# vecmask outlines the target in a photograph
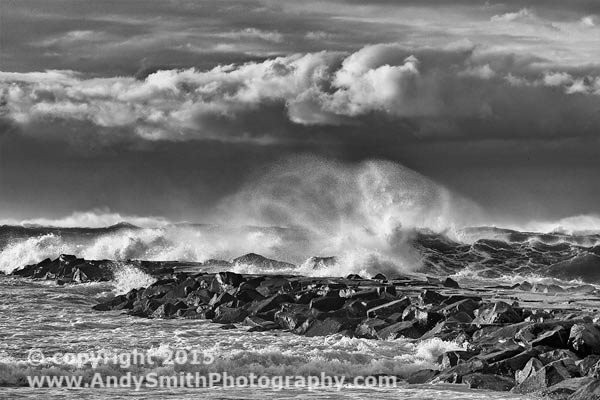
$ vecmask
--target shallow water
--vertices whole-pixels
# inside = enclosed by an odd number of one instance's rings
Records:
[[[448,349],[459,349],[461,344],[433,340],[419,344],[408,340],[379,341],[338,336],[309,338],[282,332],[246,332],[245,328],[222,331],[218,325],[198,320],[151,320],[133,317],[116,312],[96,312],[90,309],[100,299],[116,290],[112,283],[59,286],[50,283],[0,277],[0,386],[0,398],[111,398],[115,399],[142,398],[199,398],[231,399],[235,398],[306,399],[318,398],[341,399],[414,399],[498,399],[521,398],[509,394],[466,390],[463,386],[408,385],[399,382],[398,387],[367,388],[346,384],[339,391],[334,388],[309,389],[305,387],[280,390],[241,387],[237,388],[211,387],[207,388],[143,389],[138,392],[125,388],[61,389],[33,389],[27,386],[26,375],[81,375],[89,377],[96,371],[104,375],[144,374],[175,375],[182,372],[199,372],[204,374],[214,371],[225,372],[231,375],[246,375],[251,372],[257,375],[309,376],[322,374],[351,378],[379,374],[406,376],[419,369],[436,367],[437,356]],[[94,366],[89,362],[83,364],[74,360],[60,366],[48,360],[35,367],[26,360],[31,349],[42,351],[47,358],[55,353],[104,352],[108,354],[136,351],[153,355],[154,365],[134,365],[114,364]],[[215,359],[211,364],[177,363],[168,359],[169,351],[180,349],[213,355]]]

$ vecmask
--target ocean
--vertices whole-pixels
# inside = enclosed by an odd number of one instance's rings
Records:
[[[92,306],[114,295],[151,284],[155,279],[137,268],[133,259],[169,260],[201,262],[209,258],[231,258],[231,250],[223,251],[225,244],[218,244],[212,252],[205,253],[211,246],[206,242],[193,247],[194,239],[225,237],[232,231],[198,225],[170,226],[150,229],[121,224],[102,229],[68,229],[37,227],[2,227],[0,265],[4,274],[0,279],[0,398],[22,398],[139,398],[303,399],[320,398],[337,399],[521,399],[525,397],[508,393],[472,390],[463,385],[410,385],[401,380],[419,370],[436,368],[438,357],[446,351],[463,349],[465,344],[434,339],[419,341],[409,339],[375,340],[342,336],[306,337],[282,331],[248,332],[246,327],[224,330],[209,321],[176,319],[157,320],[134,317],[119,311],[93,312]],[[580,267],[597,261],[599,236],[593,234],[579,235],[560,233],[542,235],[489,228],[463,230],[460,239],[426,231],[408,234],[402,248],[411,247],[410,256],[418,260],[420,266],[399,266],[395,272],[400,275],[446,276],[502,294],[502,289],[527,281],[532,287],[521,300],[546,304],[550,307],[597,307],[596,276],[593,269]],[[348,378],[341,389],[296,387],[277,390],[272,388],[220,387],[160,389],[104,388],[30,388],[27,375],[83,376],[89,379],[97,372],[105,376],[122,376],[129,372],[139,375],[156,374],[170,376],[191,373],[207,374],[216,371],[234,375],[285,376],[315,376],[324,373]],[[69,252],[89,259],[114,259],[118,270],[113,281],[67,285],[58,285],[52,281],[18,278],[8,274],[27,264],[58,256]],[[261,248],[267,256],[283,256],[287,247],[294,248],[307,239],[300,233],[283,229],[247,228],[237,236],[246,238],[236,250],[240,256],[247,244],[258,244],[260,237],[273,239],[278,236],[277,247]],[[377,262],[360,265],[333,265],[317,269],[294,258],[285,258],[299,266],[289,273],[339,276],[352,272],[367,274],[380,268],[385,273],[391,274],[391,263]],[[133,351],[151,355],[156,363],[125,366],[120,362],[96,365],[76,359],[49,359],[56,354],[100,354],[112,356]],[[396,387],[354,387],[351,379],[358,376],[396,376],[400,378]],[[210,364],[174,361],[170,356],[177,351],[198,352],[215,356]],[[233,264],[230,269],[239,272],[257,272],[257,266]],[[46,359],[34,365],[28,360],[32,351],[43,353]]]

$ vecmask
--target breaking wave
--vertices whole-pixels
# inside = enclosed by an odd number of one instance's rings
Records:
[[[503,276],[551,276],[566,281],[600,282],[600,234],[594,230],[600,226],[600,217],[581,216],[559,220],[555,223],[531,223],[519,231],[482,226],[486,221],[485,213],[475,204],[412,170],[388,161],[367,161],[356,164],[347,164],[306,156],[289,159],[259,173],[236,193],[220,202],[203,224],[173,223],[161,218],[132,217],[129,223],[115,223],[121,218],[129,218],[116,213],[97,211],[75,213],[61,220],[29,220],[15,226],[0,226],[0,272],[9,273],[18,268],[66,253],[89,259],[172,261],[203,262],[210,259],[230,260],[247,253],[254,253],[294,264],[289,271],[308,275],[337,276],[353,273],[369,276],[380,272],[391,276],[419,270],[428,273],[452,275],[464,270],[483,278],[499,279]],[[269,272],[259,265],[235,265],[231,267],[238,272]],[[322,257],[331,261],[315,265],[312,256]],[[541,229],[548,233],[527,232],[526,227]],[[115,225],[97,227],[103,222]],[[30,225],[34,222],[53,226]]]

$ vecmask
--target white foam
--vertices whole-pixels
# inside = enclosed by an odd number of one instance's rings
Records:
[[[123,294],[127,293],[133,289],[137,289],[150,286],[152,283],[156,282],[156,278],[142,271],[138,268],[132,265],[125,263],[117,263],[114,275],[114,285],[116,294]]]

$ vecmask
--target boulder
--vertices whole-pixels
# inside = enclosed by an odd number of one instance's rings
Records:
[[[543,366],[539,360],[532,358],[525,368],[525,369],[517,373],[516,378],[517,382],[521,382],[512,390],[516,393],[523,394],[536,392],[546,389],[564,380],[572,378],[572,376],[563,360],[553,362],[547,365]]]
[[[515,376],[516,372],[523,369],[528,362],[534,357],[536,357],[539,355],[539,351],[536,349],[529,349],[531,350],[526,350],[519,353],[510,357],[502,359],[491,364],[490,367],[491,370],[498,374]]]
[[[230,307],[223,305],[219,305],[215,310],[215,315],[212,320],[213,322],[218,323],[224,324],[239,323],[245,320],[248,315],[247,311],[239,307]]]
[[[395,339],[399,337],[404,337],[414,339],[418,338],[424,333],[414,325],[416,325],[414,321],[402,321],[387,326],[381,329],[376,332],[376,337],[380,339],[387,340],[391,340]]]
[[[166,303],[161,305],[151,314],[151,318],[155,318],[164,319],[171,318],[175,316],[178,310],[187,308],[187,305],[183,302],[178,302],[174,304],[172,303]]]
[[[368,318],[378,318],[383,319],[395,313],[403,312],[406,307],[410,305],[410,300],[406,296],[401,299],[395,300],[385,303],[372,308],[368,309],[366,314]]]
[[[574,324],[571,328],[568,341],[569,346],[578,354],[584,356],[591,354],[600,354],[600,331],[591,323],[586,323],[584,324]]]
[[[254,314],[263,313],[271,310],[278,309],[284,303],[293,303],[294,299],[293,297],[287,294],[276,294],[262,300],[253,301],[248,308],[249,314]]]
[[[325,336],[334,334],[339,332],[344,328],[344,323],[336,319],[328,318],[322,321],[318,320],[313,320],[312,322],[304,334],[304,335],[309,337],[320,336]]]
[[[600,363],[600,355],[589,355],[583,359],[575,362],[579,370],[580,375],[583,376],[589,375],[592,376],[597,370],[597,366],[600,366],[599,361]]]
[[[600,400],[600,379],[596,379],[584,384],[576,391],[569,397],[569,400]]]
[[[443,283],[443,285],[444,287],[453,288],[459,289],[460,287],[461,286],[457,282],[452,279],[448,277]]]
[[[93,306],[92,309],[99,311],[105,311],[122,309],[127,308],[133,308],[133,300],[129,300],[126,295],[118,295],[112,299],[102,303]]]
[[[430,369],[426,369],[424,370],[420,370],[411,374],[406,380],[408,384],[423,384],[428,382],[432,380],[438,373],[438,371]]]
[[[312,315],[308,306],[300,304],[287,304],[282,307],[282,309],[276,312],[274,316],[275,320],[283,329],[293,330],[297,328],[312,316]]]
[[[570,378],[553,385],[547,389],[543,390],[540,394],[546,398],[555,399],[568,398],[580,389],[593,381],[595,379],[588,377],[578,377],[576,378]]]
[[[389,325],[386,321],[379,319],[376,318],[372,319],[368,319],[361,322],[357,327],[355,331],[356,335],[360,337],[373,338],[377,338],[377,332],[385,327]]]
[[[483,361],[474,357],[473,359],[460,363],[453,367],[440,372],[440,373],[434,380],[434,382],[461,383],[464,376],[472,374],[478,372],[483,372],[487,369],[488,365]]]
[[[189,306],[193,306],[197,307],[203,304],[209,304],[211,300],[215,294],[207,289],[197,289],[186,297],[185,301]]]
[[[244,281],[243,276],[239,274],[231,272],[220,272],[215,275],[209,289],[214,292],[218,293],[236,288],[240,286]]]
[[[515,385],[515,380],[512,378],[493,374],[477,373],[472,373],[462,377],[462,383],[468,385],[469,388],[474,389],[483,389],[497,391],[510,391]]]
[[[475,311],[476,318],[473,321],[473,323],[480,324],[503,324],[510,323],[510,324],[522,322],[522,317],[508,304],[501,301],[484,305]]]
[[[462,362],[466,361],[478,355],[478,352],[474,351],[457,350],[453,351],[446,352],[439,356],[437,361],[441,366],[442,369],[447,369],[455,366]]]
[[[218,307],[221,305],[230,305],[237,299],[227,292],[220,293],[222,294],[215,293],[212,299],[210,300],[209,305],[214,308]]]
[[[570,350],[564,349],[552,349],[554,350],[547,351],[539,354],[537,357],[544,365],[548,364],[552,362],[564,359],[577,360],[580,358]]]
[[[370,279],[374,280],[387,281],[387,277],[381,273],[379,273],[377,274]]]
[[[427,289],[423,291],[422,291],[420,295],[419,296],[419,300],[421,304],[428,305],[438,305],[445,301],[448,297],[440,294],[435,291]]]
[[[345,303],[347,299],[337,296],[327,296],[323,297],[313,298],[309,304],[309,307],[325,312],[337,310],[341,308]]]
[[[479,302],[477,302],[472,299],[466,298],[447,305],[445,305],[435,311],[447,317],[449,317],[460,312],[463,312],[467,314],[472,318],[474,317],[474,310],[479,307]]]

